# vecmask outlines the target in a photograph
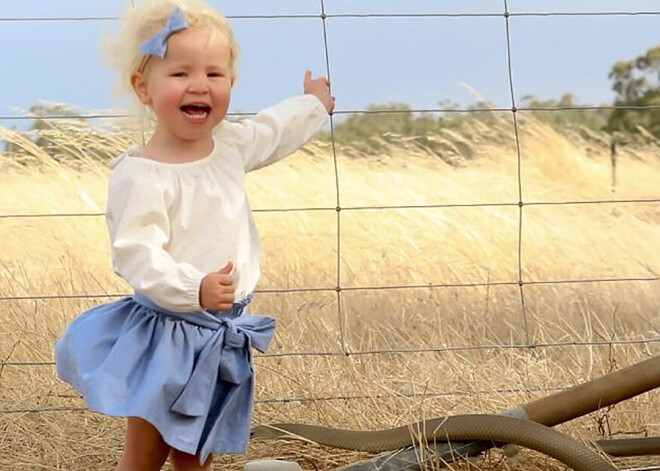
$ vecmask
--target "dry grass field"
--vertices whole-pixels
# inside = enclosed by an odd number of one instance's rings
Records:
[[[483,139],[441,136],[473,147],[472,160],[454,167],[405,136],[376,155],[365,156],[348,146],[337,146],[340,204],[339,227],[332,146],[317,140],[286,160],[248,176],[249,192],[264,245],[263,276],[253,311],[278,317],[279,329],[270,354],[294,354],[258,358],[255,422],[296,421],[359,429],[391,427],[426,418],[450,414],[499,412],[660,354],[660,209],[659,203],[577,204],[531,204],[523,206],[519,260],[518,158],[509,117],[503,117],[497,128],[480,130]],[[80,396],[54,376],[53,345],[68,323],[83,310],[108,299],[83,297],[128,293],[128,287],[112,273],[103,216],[108,166],[92,156],[94,151],[120,152],[133,140],[128,133],[107,131],[107,139],[98,139],[99,131],[71,122],[46,131],[51,143],[66,142],[68,151],[45,151],[0,128],[0,136],[27,150],[0,155],[0,296],[0,322],[0,470],[109,470],[121,451],[124,422],[87,411]],[[612,194],[610,156],[606,143],[561,135],[530,117],[521,117],[521,190],[524,203],[659,198],[660,166],[658,146],[620,150],[616,192]],[[654,391],[558,427],[580,438],[660,436],[660,393]],[[264,457],[297,460],[304,469],[328,470],[368,456],[293,442],[253,443],[247,456],[217,458],[216,469],[240,469],[246,460]],[[533,452],[523,452],[515,466],[493,451],[482,461],[452,465],[454,469],[495,469],[558,470],[564,467]],[[556,280],[656,279],[652,281],[549,283]],[[654,462],[643,458],[615,461],[621,469]],[[4,216],[64,213],[93,215],[41,217]],[[313,211],[262,211],[275,208],[327,208]],[[516,281],[524,280],[524,310]],[[305,288],[328,288],[320,291],[277,292]],[[336,294],[338,267],[344,292]],[[338,226],[342,241],[338,266]],[[373,207],[416,206],[412,208],[377,209]]]

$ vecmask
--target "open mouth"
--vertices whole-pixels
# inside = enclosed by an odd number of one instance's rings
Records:
[[[180,108],[185,117],[193,121],[202,121],[206,119],[211,112],[211,108],[209,105],[203,104],[194,103],[181,106]]]

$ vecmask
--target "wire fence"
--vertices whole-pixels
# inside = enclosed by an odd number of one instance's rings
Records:
[[[511,12],[508,0],[503,0],[502,11],[497,13],[410,13],[332,14],[327,12],[326,1],[319,0],[319,14],[273,15],[229,15],[228,19],[316,19],[320,21],[323,35],[325,74],[332,81],[332,62],[328,44],[328,23],[337,18],[420,18],[424,17],[447,18],[453,17],[479,18],[483,17],[500,18],[504,21],[506,38],[506,61],[510,107],[458,109],[429,108],[406,110],[413,113],[510,113],[513,127],[516,154],[517,180],[517,201],[415,205],[389,205],[351,206],[342,204],[335,133],[335,115],[381,113],[398,113],[391,110],[337,109],[330,118],[331,149],[334,171],[335,207],[270,208],[254,211],[264,213],[289,212],[327,212],[336,214],[336,271],[333,286],[319,286],[308,288],[257,289],[256,293],[336,293],[336,317],[340,339],[340,348],[337,352],[308,351],[258,355],[255,360],[260,361],[287,356],[346,356],[448,352],[453,351],[531,349],[625,345],[648,345],[660,343],[660,335],[648,338],[620,340],[533,342],[531,338],[528,317],[526,288],[530,286],[593,283],[659,283],[660,277],[599,277],[580,279],[531,280],[523,276],[523,229],[526,208],[536,206],[601,205],[652,204],[660,203],[660,196],[656,198],[544,201],[523,201],[522,159],[519,114],[526,111],[557,112],[575,110],[591,110],[614,109],[642,110],[660,109],[660,106],[559,106],[555,108],[521,107],[517,105],[514,69],[512,65],[511,22],[515,17],[660,16],[660,11],[566,12]],[[341,270],[342,252],[342,214],[348,212],[448,208],[481,208],[486,207],[517,207],[517,262],[515,279],[499,282],[453,283],[432,283],[420,285],[347,286],[343,283]],[[459,345],[424,348],[375,349],[367,350],[352,349],[346,338],[347,331],[342,310],[344,293],[360,291],[415,290],[480,287],[503,286],[515,288],[517,292],[525,341],[518,344]],[[126,296],[131,293],[89,293],[73,295],[35,294],[21,296],[0,296],[0,301],[32,301],[36,303],[43,300],[88,299],[112,299]],[[19,17],[0,16],[0,28],[3,22],[86,22],[118,20],[117,16]],[[0,220],[59,218],[104,217],[103,212],[29,214],[11,213],[0,214]],[[351,395],[320,397],[295,397],[257,400],[257,403],[281,403],[373,399],[374,396]],[[84,407],[30,407],[0,410],[0,414],[63,412],[81,412],[89,410]],[[39,120],[102,119],[127,118],[125,114],[39,115]],[[4,367],[24,368],[53,367],[54,361],[11,361],[8,357],[0,362],[0,375]],[[447,391],[418,393],[402,391],[395,395],[402,397],[432,397],[472,394],[468,389]],[[565,389],[566,387],[480,390],[480,395],[537,391],[549,393]],[[35,116],[0,116],[0,121],[13,120],[32,120]],[[236,117],[253,115],[253,112],[231,114]]]

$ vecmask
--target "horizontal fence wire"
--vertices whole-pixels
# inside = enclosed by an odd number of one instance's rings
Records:
[[[329,352],[317,351],[289,352],[270,354],[256,354],[252,357],[256,360],[264,360],[291,357],[339,357],[389,354],[393,355],[428,354],[450,352],[485,351],[510,350],[522,350],[575,347],[606,347],[632,345],[645,345],[660,344],[660,338],[643,338],[641,339],[633,339],[586,341],[538,342],[527,344],[491,344],[419,348],[395,349],[351,350],[344,352]],[[46,366],[51,367],[57,364],[53,361],[0,361],[0,368],[9,367],[22,367],[27,366],[31,367]]]
[[[587,205],[660,203],[660,198],[638,198],[634,199],[581,200],[547,201],[509,202],[490,203],[486,202],[478,203],[452,203],[409,205],[371,205],[348,207],[311,207],[289,208],[257,208],[252,210],[253,213],[303,212],[362,211],[385,210],[411,210],[434,209],[465,208],[504,207],[537,206],[558,206]],[[36,213],[0,214],[0,219],[47,218],[90,217],[105,217],[106,213],[102,212],[94,212],[92,213]]]
[[[374,394],[346,395],[307,397],[292,397],[264,399],[255,399],[255,404],[259,405],[278,404],[301,404],[319,402],[372,400],[397,398],[402,399],[430,399],[446,397],[492,396],[510,394],[523,394],[534,393],[553,394],[569,390],[573,386],[541,387],[534,386],[522,388],[502,388],[496,389],[462,390],[418,393],[412,392],[395,392],[384,394]],[[96,414],[98,413],[86,407],[61,406],[63,407],[40,407],[34,408],[0,409],[0,414],[16,414],[50,412],[88,412]],[[82,399],[81,395],[70,398]]]
[[[647,345],[660,343],[660,338],[618,339],[581,341],[531,342],[527,326],[525,296],[525,286],[591,283],[658,282],[660,277],[635,277],[541,280],[523,280],[522,239],[523,216],[525,207],[543,206],[645,204],[660,203],[660,198],[642,199],[608,199],[581,201],[522,201],[521,157],[518,116],[522,113],[598,110],[617,110],[644,111],[660,109],[660,105],[636,106],[622,105],[535,107],[518,106],[515,97],[514,77],[511,59],[510,19],[518,17],[660,16],[660,11],[562,12],[514,12],[509,9],[507,0],[503,0],[503,11],[488,13],[327,13],[324,1],[320,0],[320,14],[240,15],[228,15],[229,20],[321,19],[323,27],[324,51],[327,78],[331,76],[331,64],[327,38],[326,21],[343,18],[503,18],[506,24],[507,62],[511,107],[471,107],[467,109],[430,108],[398,110],[349,109],[335,110],[331,116],[331,143],[336,191],[336,207],[254,209],[255,213],[335,211],[337,215],[337,259],[336,286],[300,288],[262,289],[255,291],[259,294],[336,292],[341,346],[340,351],[325,352],[321,351],[287,352],[255,355],[255,360],[261,361],[273,358],[307,356],[324,357],[357,355],[418,354],[448,352],[607,346],[622,345]],[[422,205],[400,205],[344,206],[340,204],[339,178],[333,117],[360,114],[487,113],[511,113],[515,139],[518,168],[518,202],[446,203]],[[343,286],[341,276],[341,214],[346,211],[414,210],[452,208],[480,208],[493,206],[518,207],[518,279],[509,281],[476,283],[432,283],[421,285],[356,286]],[[522,344],[457,345],[428,348],[351,350],[346,343],[341,310],[342,292],[484,287],[494,286],[515,287],[519,289],[521,308],[527,341]],[[396,392],[380,395],[343,395],[333,396],[257,399],[256,404],[284,404],[329,401],[346,401],[391,398],[426,398],[480,394],[514,394],[534,392],[549,393],[563,391],[571,386],[546,388],[530,386],[524,388],[430,392]],[[117,113],[72,113],[60,115],[26,115],[18,116],[0,115],[0,121],[19,120],[105,120],[134,118],[134,115]],[[44,301],[70,299],[110,299],[124,297],[131,293],[57,295],[0,296],[0,301]],[[8,17],[0,17],[0,22],[50,22],[116,21],[122,18],[117,16],[72,16],[42,17],[34,16]],[[0,214],[0,220],[41,218],[104,217],[104,212],[85,213],[79,212],[44,214]],[[0,414],[59,412],[90,412],[86,407],[37,407],[18,409],[0,409]],[[5,367],[54,367],[53,361],[12,361],[8,358],[0,362],[0,374]],[[227,114],[234,118],[252,116],[257,113],[252,111]]]
[[[350,401],[396,398],[411,399],[428,399],[457,396],[469,397],[475,395],[485,395],[520,394],[532,392],[551,394],[568,390],[570,386],[552,387],[544,387],[507,388],[476,390],[462,390],[418,393],[410,392],[399,392],[384,394],[339,395],[333,396],[301,397],[262,399],[256,399],[254,404],[292,404],[297,403],[301,404],[313,402]],[[96,412],[86,407],[76,407],[65,406],[59,407],[24,408],[16,409],[0,409],[0,414],[38,413],[43,412]],[[82,399],[82,396],[70,396],[71,399]]]
[[[512,17],[558,17],[621,16],[655,16],[660,15],[660,11],[622,11],[600,12],[585,12],[495,12],[473,13],[469,12],[463,13],[335,13],[309,14],[284,14],[262,15],[225,15],[229,20],[252,20],[265,19],[269,20],[288,19],[317,19],[350,18],[362,19],[367,18],[489,18]],[[53,21],[116,21],[121,20],[122,16],[52,16],[48,17],[28,16],[20,16],[18,17],[0,17],[0,22],[30,22]]]
[[[633,277],[611,278],[571,279],[515,281],[460,283],[432,283],[416,285],[352,286],[336,286],[300,288],[265,288],[254,290],[258,294],[280,294],[326,292],[337,292],[405,290],[423,290],[443,288],[501,287],[506,286],[541,285],[550,285],[592,283],[650,282],[660,281],[660,276],[654,277]],[[44,301],[57,300],[118,298],[130,296],[134,293],[126,292],[120,293],[53,295],[28,295],[6,296],[0,297],[0,301]]]
[[[490,112],[494,113],[523,112],[551,112],[574,111],[617,110],[643,111],[654,110],[660,110],[660,105],[586,105],[582,106],[559,106],[550,108],[546,107],[515,107],[507,108],[495,107],[458,109],[452,108],[427,108],[396,110],[353,109],[347,110],[334,110],[332,115],[365,115],[388,114],[414,114],[435,113],[454,114],[485,113]],[[80,119],[85,120],[122,119],[135,118],[137,115],[108,113],[110,114],[73,114],[51,115],[0,115],[0,120],[40,120],[47,121]],[[259,112],[253,111],[231,112],[226,115],[234,118],[254,116]]]

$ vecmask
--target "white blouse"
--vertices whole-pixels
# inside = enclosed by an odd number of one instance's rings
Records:
[[[235,123],[224,121],[214,131],[214,148],[210,154],[196,161],[181,163],[166,163],[140,157],[134,148],[112,162],[106,219],[112,243],[112,259],[114,271],[131,285],[135,291],[143,293],[159,306],[169,310],[185,312],[200,310],[199,291],[202,278],[208,273],[216,272],[232,260],[236,301],[244,298],[255,289],[260,276],[261,248],[258,233],[251,214],[245,189],[245,173],[273,163],[287,156],[302,146],[327,123],[328,114],[322,103],[314,95],[303,95],[286,100],[261,112],[255,118]]]

